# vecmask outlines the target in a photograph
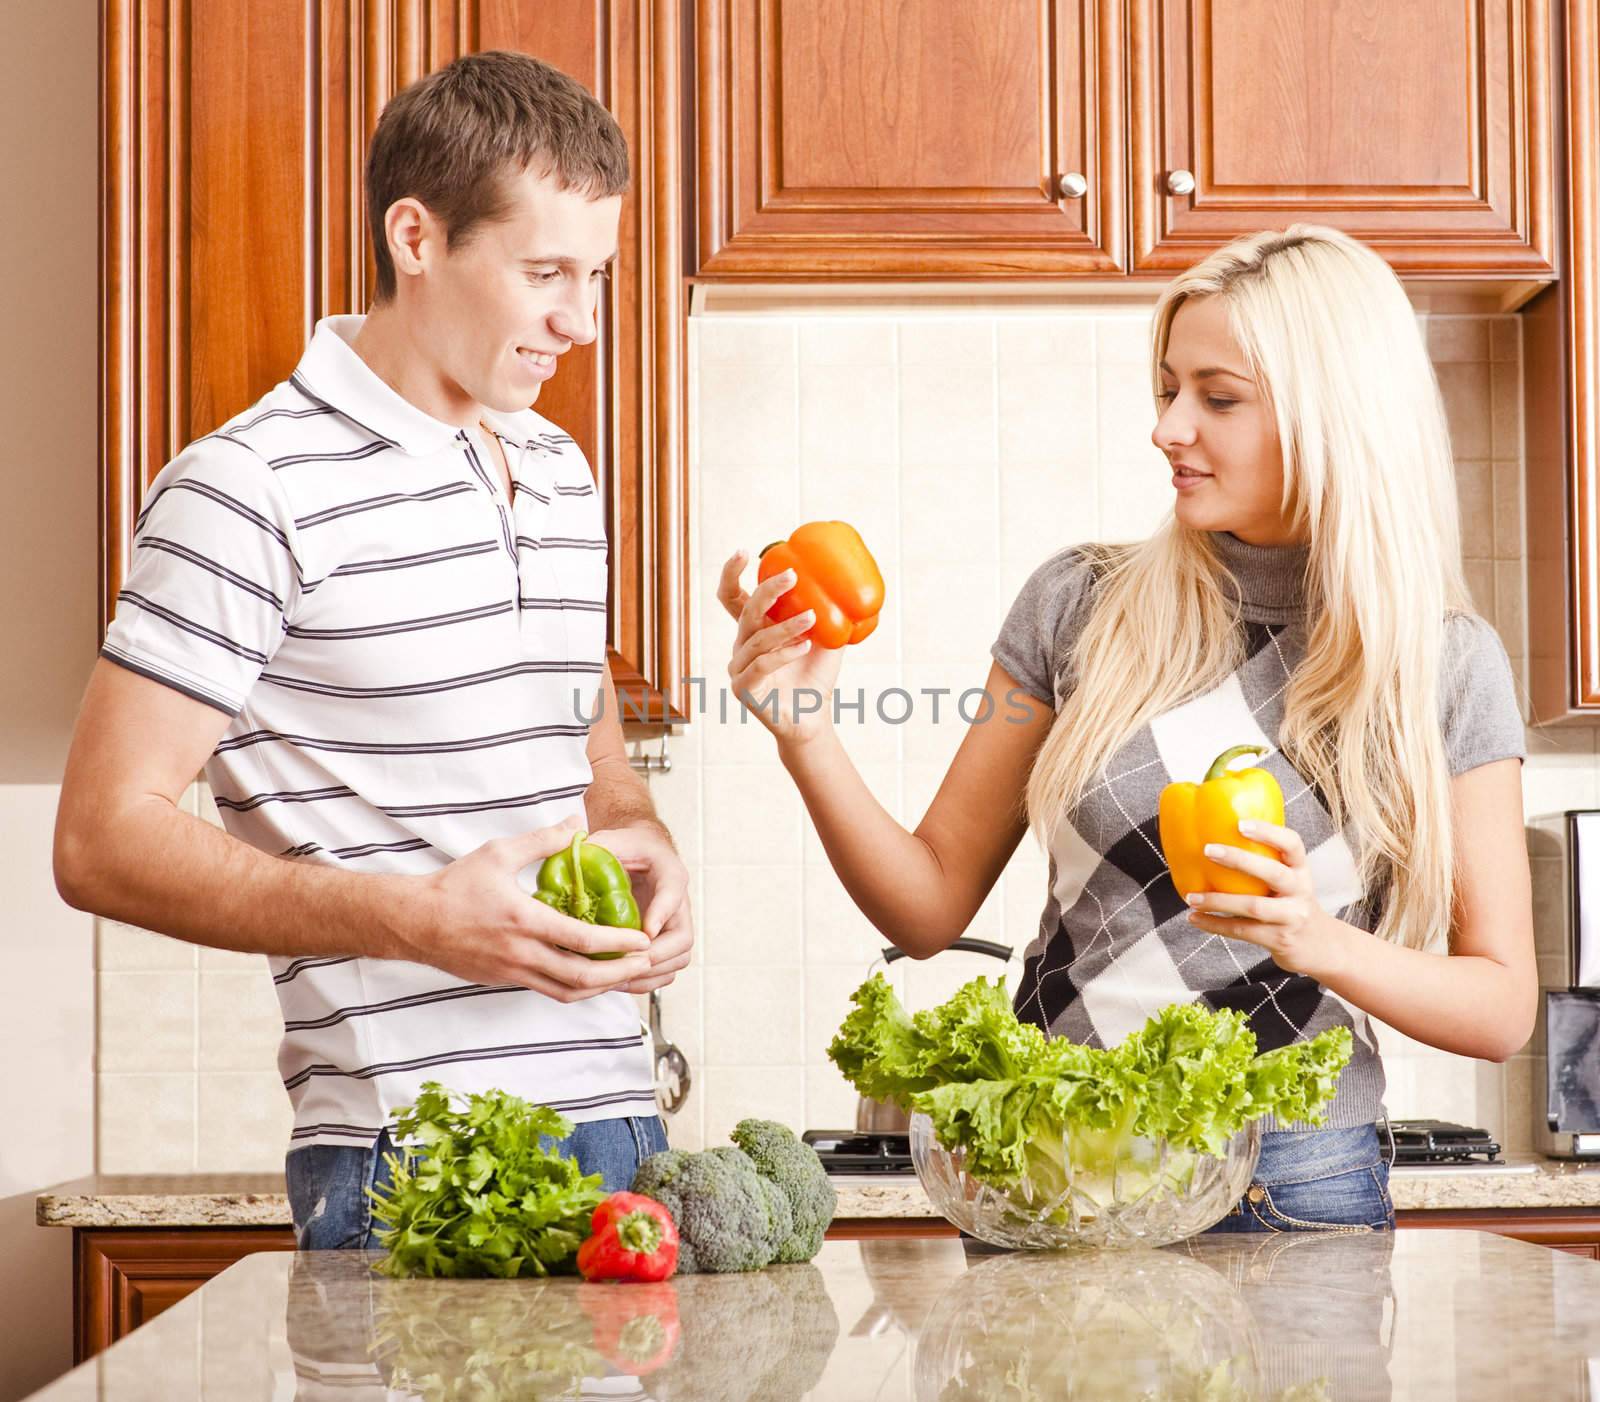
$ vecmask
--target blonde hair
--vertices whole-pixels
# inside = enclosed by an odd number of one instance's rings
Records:
[[[1189,298],[1223,298],[1232,333],[1273,413],[1284,462],[1284,517],[1310,545],[1306,584],[1309,638],[1288,688],[1279,743],[1285,756],[1323,798],[1352,845],[1364,891],[1385,898],[1378,936],[1411,947],[1433,947],[1451,928],[1454,866],[1450,777],[1438,719],[1446,617],[1472,608],[1459,563],[1459,524],[1448,432],[1438,387],[1411,307],[1393,273],[1375,253],[1338,231],[1304,225],[1237,239],[1174,280],[1163,293],[1154,316],[1151,362],[1155,392],[1175,312]],[[1101,776],[1106,758],[1155,716],[1215,687],[1243,660],[1238,614],[1209,535],[1170,520],[1144,543],[1089,549],[1099,582],[1073,657],[1074,683],[1033,766],[1026,797],[1029,822],[1043,843]]]

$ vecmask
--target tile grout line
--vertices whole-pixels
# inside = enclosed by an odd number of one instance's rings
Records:
[[[892,383],[896,409],[893,419],[893,449],[894,471],[892,487],[896,533],[896,566],[899,586],[903,587],[906,574],[904,509],[905,485],[903,417],[905,400],[904,363],[901,351],[904,322],[897,318],[890,322]],[[895,817],[903,823],[905,811],[905,749],[903,728],[894,727],[895,776],[893,795]],[[894,666],[896,673],[903,675],[905,663],[904,619],[905,611],[903,604],[894,611],[895,625]]]
[[[801,453],[803,385],[802,381],[799,321],[792,319],[790,327],[791,347],[794,359],[794,444],[795,460],[793,486],[794,521],[801,522],[802,500],[801,480],[805,469]],[[804,976],[805,902],[803,878],[799,883],[797,907],[798,933],[801,945],[800,954],[799,1002],[802,1029],[806,1026],[807,1011],[807,990]],[[802,874],[805,862],[806,834],[809,818],[802,801],[794,858]],[[802,1117],[804,1113],[804,1092],[802,1084]]]
[[[989,323],[989,336],[991,352],[991,387],[993,463],[992,470],[992,500],[995,510],[993,540],[995,567],[990,579],[990,620],[991,638],[1003,617],[1007,602],[1001,599],[1001,579],[1005,570],[1003,476],[1001,464],[1003,436],[1001,419],[1002,407],[1000,388],[1001,371],[998,340],[999,318],[991,315]],[[1003,913],[1006,879],[1003,866],[995,879],[990,894],[997,895]],[[951,762],[946,761],[946,772]]]
[[[199,1085],[200,1081],[200,952],[198,946],[191,946],[193,961],[191,965],[192,995],[190,1022],[190,1039],[191,1045],[189,1075],[190,1123],[189,1127],[190,1145],[189,1159],[191,1171],[200,1171],[199,1123],[200,1111]],[[189,812],[196,817],[201,816],[197,781],[191,783],[186,793],[186,801]]]
[[[93,920],[94,973],[93,1004],[93,1044],[91,1060],[91,1075],[93,1079],[92,1114],[92,1162],[96,1173],[102,1173],[103,1123],[103,1073],[101,1063],[103,1052],[103,1004],[101,979],[104,954],[105,922],[97,915]]]
[[[698,763],[695,776],[697,843],[700,870],[697,874],[701,918],[705,912],[706,824],[706,769],[708,717],[702,713]],[[696,488],[696,513],[701,569],[705,564],[706,536],[704,484],[706,477],[702,438],[702,415],[690,411],[692,468],[691,482]],[[688,405],[697,405],[703,388],[704,322],[697,325],[691,317],[690,391]],[[705,1044],[704,943],[705,929],[700,928],[701,957],[693,1006],[696,1045],[703,1050]],[[703,1111],[707,1090],[703,1075],[698,1097],[690,1088],[696,1147],[703,1144]],[[702,669],[709,670],[703,597],[697,600],[700,625],[698,644]],[[697,594],[704,594],[701,585],[696,581]]]

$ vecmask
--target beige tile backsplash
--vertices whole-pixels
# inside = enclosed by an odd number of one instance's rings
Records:
[[[733,627],[713,595],[721,562],[738,547],[754,550],[809,518],[840,517],[858,524],[885,571],[891,601],[878,633],[850,655],[840,680],[846,701],[864,693],[865,720],[844,719],[845,743],[878,801],[909,826],[921,816],[962,736],[955,698],[985,679],[989,645],[1011,599],[1035,564],[1069,542],[1145,535],[1169,510],[1171,491],[1149,436],[1152,414],[1145,360],[1149,310],[817,312],[800,307],[790,314],[715,312],[690,322],[692,672],[706,678],[706,713],[671,743],[672,769],[650,787],[691,868],[700,935],[697,963],[665,993],[664,1027],[691,1061],[694,1089],[670,1131],[682,1146],[720,1142],[740,1116],[762,1113],[801,1128],[849,1124],[855,1097],[826,1060],[825,1047],[855,988],[885,943],[845,896],[764,731],[721,697]],[[262,958],[205,950],[102,922],[99,942],[101,1170],[265,1170],[280,1165],[290,1119],[275,1067],[278,1014]],[[1466,570],[1478,607],[1499,626],[1520,683],[1526,672],[1519,326],[1515,317],[1426,317],[1458,458]],[[1382,1030],[1393,1115],[1459,1118],[1488,1128],[1512,1148],[1528,1144],[1530,1061],[1483,1066]],[[1565,979],[1561,811],[1600,802],[1594,733],[1530,734],[1525,788],[1543,980]],[[1012,978],[1040,917],[1047,864],[1027,838],[968,931],[1015,947]],[[928,962],[899,961],[890,972],[913,1006],[939,1000],[972,975],[1001,972],[994,959],[952,952]],[[897,726],[874,716],[874,702],[897,686],[913,697],[912,719]],[[927,692],[943,687],[937,724]]]

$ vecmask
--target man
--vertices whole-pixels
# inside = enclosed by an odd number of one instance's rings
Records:
[[[65,776],[54,854],[58,887],[72,905],[198,943],[268,954],[286,1024],[278,1063],[296,1115],[287,1173],[297,1231],[305,1248],[374,1245],[367,1186],[386,1181],[394,1113],[430,1078],[461,1092],[497,1087],[557,1108],[577,1124],[567,1147],[610,1188],[626,1187],[640,1158],[665,1146],[633,994],[663,986],[689,959],[687,875],[626,757],[604,650],[607,573],[603,515],[588,468],[571,438],[528,408],[565,350],[594,340],[597,294],[615,253],[628,152],[617,124],[580,84],[522,54],[467,56],[396,96],[379,119],[365,175],[379,290],[368,316],[324,319],[295,372],[250,409],[188,448],[155,479],[137,529],[131,570],[84,701]],[[625,862],[640,894],[644,933],[582,925],[530,899],[531,865],[568,844],[580,824]],[[177,801],[203,764],[227,831],[185,815]]]

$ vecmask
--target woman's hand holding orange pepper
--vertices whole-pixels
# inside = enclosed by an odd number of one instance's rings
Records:
[[[795,574],[795,583],[767,612],[772,621],[779,624],[809,609],[815,620],[805,636],[821,647],[836,648],[861,642],[875,630],[884,598],[884,583],[879,569],[858,532],[845,522],[820,520],[797,528],[786,541],[774,542],[761,552],[757,581],[764,581],[786,571]]]
[[[828,638],[862,639],[872,631],[882,599],[882,576],[853,529],[838,523],[814,523],[765,552],[756,589],[746,593],[740,579],[749,556],[741,550],[724,563],[716,595],[738,627],[728,668],[734,693],[782,743],[807,740],[831,728],[833,695],[845,648],[830,644]],[[801,548],[792,565],[783,563],[798,540]],[[812,527],[839,527],[819,537]],[[805,593],[799,586],[809,578]]]

